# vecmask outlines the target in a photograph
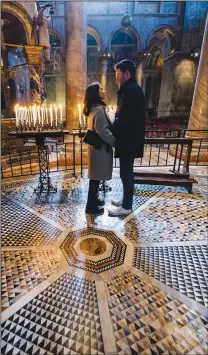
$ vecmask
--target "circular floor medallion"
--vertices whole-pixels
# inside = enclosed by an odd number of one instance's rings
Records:
[[[101,240],[97,238],[88,238],[84,240],[80,243],[80,248],[84,254],[92,256],[102,255],[106,250],[107,248],[106,244]]]

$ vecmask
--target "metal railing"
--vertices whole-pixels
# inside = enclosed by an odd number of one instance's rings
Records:
[[[195,158],[191,157],[190,165],[203,166],[208,165],[208,161],[202,162],[200,158],[202,150],[208,143],[208,130],[185,130],[149,130],[145,132],[145,138],[144,157],[140,159],[135,159],[135,167],[172,167],[177,170],[176,165],[184,159],[186,155],[187,149],[185,145],[174,143],[174,138],[184,138],[190,135],[193,140],[194,154]],[[38,152],[36,147],[27,147],[23,145],[23,140],[19,139],[10,138],[2,141],[2,147],[1,168],[2,178],[27,175],[35,175],[39,173],[39,169]],[[50,172],[66,171],[70,171],[73,175],[77,174],[78,170],[82,172],[87,165],[87,147],[83,142],[83,135],[77,134],[70,134],[71,143],[65,143],[61,146],[56,143],[52,146],[48,146],[48,157],[50,164]],[[114,158],[114,168],[119,167],[119,159]],[[171,138],[168,144],[163,138]],[[196,137],[192,136],[196,133]],[[198,137],[201,133],[202,137]]]

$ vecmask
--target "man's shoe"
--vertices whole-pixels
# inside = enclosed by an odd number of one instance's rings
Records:
[[[103,214],[104,212],[104,208],[100,208],[98,205],[98,207],[92,208],[86,208],[85,211],[86,214]]]
[[[110,215],[115,216],[126,216],[132,213],[132,210],[130,209],[126,210],[128,209],[124,209],[121,205],[120,207],[114,208],[109,208],[108,211]]]
[[[112,205],[113,205],[117,207],[123,206],[122,205],[123,201],[121,200],[113,200],[111,201]]]

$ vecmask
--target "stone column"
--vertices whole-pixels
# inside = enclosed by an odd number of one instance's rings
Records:
[[[199,130],[208,130],[208,100],[207,102],[208,96],[208,82],[207,78],[208,72],[208,15],[207,17],[204,33],[199,64],[198,69],[195,86],[192,104],[189,122],[188,129]],[[207,137],[207,132],[188,132],[188,136],[201,137]]]
[[[136,75],[137,83],[141,86],[142,86],[143,70],[143,66],[141,62],[137,67],[136,70]]]
[[[207,78],[208,68],[208,15],[207,17],[204,32],[203,42],[202,43],[200,59],[198,69],[195,86],[192,104],[190,116],[189,120],[188,129],[193,130],[208,130],[208,108],[207,104],[208,92],[208,82]],[[191,161],[206,162],[208,161],[208,146],[207,141],[193,140],[192,150],[191,157]],[[194,132],[188,131],[186,135],[189,137],[193,137],[208,138],[208,132]]]
[[[155,99],[156,93],[157,95],[155,88],[156,90],[156,82],[158,74],[158,72],[155,72],[151,73],[151,84],[150,95],[149,104],[149,108],[151,108],[155,107],[154,102],[155,104]]]
[[[87,81],[87,26],[86,7],[86,3],[76,2],[72,2],[66,1],[65,5],[66,21],[66,49],[65,53],[66,67],[66,128],[70,130],[75,129],[79,127],[78,110],[78,104],[82,104],[83,102]]]
[[[147,82],[149,75],[150,74],[143,73],[142,82],[142,86],[145,97],[146,97],[146,92]]]
[[[10,116],[11,114],[11,94],[10,90],[9,81],[7,77],[6,79],[3,75],[1,78],[2,84],[2,89],[4,94],[5,104],[6,108],[5,106],[5,112],[4,112],[6,116]]]
[[[65,85],[65,75],[61,75],[61,74],[57,76],[56,77],[56,103],[65,106],[65,90],[66,92]]]
[[[107,66],[108,62],[107,58],[101,58],[101,83],[102,87],[106,90],[106,86],[107,72]]]
[[[143,74],[143,81],[142,86],[145,98],[146,107],[149,107],[150,89],[149,91],[150,88],[149,85],[150,76],[150,73],[146,71],[144,71]]]

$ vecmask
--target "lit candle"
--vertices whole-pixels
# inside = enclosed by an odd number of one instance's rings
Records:
[[[60,124],[62,124],[63,117],[62,106],[63,105],[59,105],[60,111]]]
[[[28,122],[28,110],[26,106],[25,108],[25,124],[29,123]]]
[[[23,109],[23,123],[26,123],[26,120],[27,110],[25,106]]]
[[[21,113],[20,107],[21,106],[17,105],[17,122],[19,127],[20,121],[20,111]]]
[[[27,115],[28,123],[28,127],[30,124],[30,109],[31,108],[27,107]]]
[[[18,126],[21,122],[20,123],[21,116],[21,107],[18,107],[17,113],[18,119]]]
[[[31,127],[32,123],[32,115],[31,108],[29,105],[28,111],[29,123],[29,127]]]
[[[24,122],[24,107],[21,107],[21,124],[25,123]]]
[[[37,107],[38,121],[39,125],[40,123],[40,118],[41,120],[40,113],[40,106]]]
[[[44,109],[45,108],[41,107],[41,116],[42,126],[43,128],[44,116]]]
[[[33,108],[31,105],[30,109],[31,113],[31,128],[34,124],[34,119]]]
[[[51,104],[49,110],[50,115],[51,127],[53,124],[53,109]]]
[[[48,112],[47,107],[45,107],[46,121],[47,125],[48,123]]]
[[[85,130],[86,126],[86,119],[84,113],[83,115],[83,121],[84,127],[83,127]]]
[[[56,124],[56,128],[58,124],[58,118],[57,111],[57,107],[54,103],[55,114]]]
[[[36,126],[36,105],[33,105],[32,110],[33,115],[33,119],[34,127]]]
[[[31,109],[31,128],[34,124],[34,114],[33,107],[29,108]]]
[[[24,107],[22,107],[21,114],[21,120],[23,126],[24,123]]]
[[[78,104],[78,108],[79,122],[81,128],[81,106],[82,105]]]
[[[16,127],[18,127],[18,105],[15,105],[15,113],[16,123]]]
[[[82,113],[83,113],[82,116],[83,127],[81,128],[85,128],[85,117],[84,112],[83,114],[84,105],[82,105]]]

